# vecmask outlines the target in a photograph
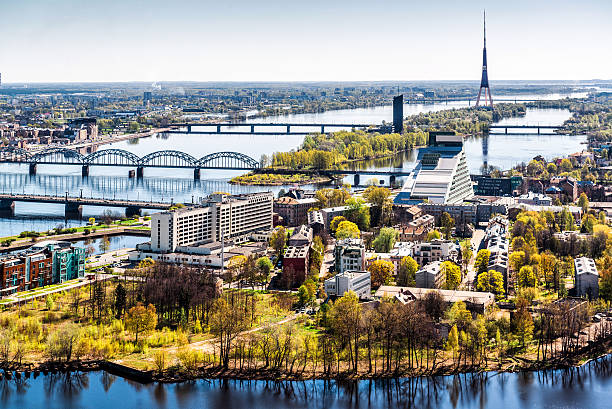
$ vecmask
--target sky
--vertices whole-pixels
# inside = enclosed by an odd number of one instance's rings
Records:
[[[3,0],[0,6],[0,70],[3,82],[172,81],[347,81],[480,80],[482,48],[482,12],[486,7],[489,80],[578,80],[612,79],[612,0],[300,0]]]

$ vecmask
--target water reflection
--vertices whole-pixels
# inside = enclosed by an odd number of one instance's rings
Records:
[[[476,373],[445,376],[355,381],[326,381],[322,380],[286,381],[201,380],[172,384],[140,384],[103,372],[63,374],[52,374],[34,379],[14,379],[0,382],[0,407],[7,408],[68,407],[91,408],[141,407],[172,408],[176,407],[227,408],[263,408],[267,409],[286,408],[427,408],[451,407],[456,409],[517,408],[546,408],[569,407],[607,408],[612,394],[612,359],[608,356],[578,368],[518,373]],[[41,402],[40,396],[46,396],[45,402]]]

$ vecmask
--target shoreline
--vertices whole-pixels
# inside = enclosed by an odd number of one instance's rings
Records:
[[[583,367],[593,361],[612,355],[612,337],[598,343],[585,347],[574,355],[545,362],[533,362],[520,365],[515,360],[526,361],[522,358],[512,357],[505,358],[505,362],[514,361],[515,365],[509,367],[483,368],[477,365],[448,366],[442,365],[434,370],[379,373],[364,373],[343,372],[325,376],[321,373],[290,373],[275,369],[256,369],[252,370],[226,369],[219,366],[208,366],[189,373],[179,370],[168,370],[162,375],[153,370],[140,370],[108,360],[75,360],[67,362],[54,362],[24,363],[0,367],[0,380],[21,379],[56,373],[105,371],[118,376],[144,384],[153,382],[168,384],[200,380],[222,379],[242,381],[296,381],[317,380],[326,381],[337,380],[350,381],[373,380],[386,380],[408,378],[426,378],[436,376],[449,376],[473,373],[485,373],[489,372],[502,373],[534,372],[544,370],[558,370]]]

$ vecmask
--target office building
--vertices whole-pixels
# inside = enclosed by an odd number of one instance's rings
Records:
[[[398,133],[403,133],[403,95],[398,95],[393,97],[393,132]]]
[[[272,211],[273,195],[269,192],[231,196],[223,194],[213,194],[202,205],[182,208],[170,211],[153,214],[151,218],[151,241],[150,250],[156,252],[172,252],[185,250],[185,248],[203,243],[218,242],[222,240],[236,243],[247,241],[250,233],[272,229]]]
[[[309,262],[309,245],[303,246],[288,246],[284,254],[283,261],[282,279],[284,287],[288,289],[298,287],[304,282],[308,272]]]
[[[429,146],[425,148],[420,148],[417,157],[417,164],[413,172],[407,179],[401,191],[394,200],[394,204],[415,204],[427,201],[431,203],[450,204],[461,204],[465,200],[473,197],[473,190],[463,144],[463,137],[454,133],[430,132],[429,139]]]
[[[355,292],[360,299],[370,298],[371,292],[371,277],[369,272],[365,271],[345,271],[325,280],[324,284],[325,292],[329,297],[342,297],[346,292],[351,291]]]
[[[274,201],[274,207],[273,205],[274,212],[278,214],[283,220],[283,224],[287,226],[296,226],[308,223],[308,211],[316,206],[318,202],[316,199],[312,198],[297,199],[289,196],[284,196]]]

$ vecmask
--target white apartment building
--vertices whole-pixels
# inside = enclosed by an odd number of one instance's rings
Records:
[[[581,257],[574,260],[575,268],[575,295],[579,297],[587,297],[591,299],[596,299],[599,295],[599,275],[594,260],[590,258]]]
[[[155,252],[174,252],[179,247],[187,247],[201,243],[221,241],[221,236],[226,241],[238,242],[247,240],[249,234],[258,231],[272,229],[273,196],[271,192],[231,196],[221,194],[214,194],[210,196],[208,201],[199,206],[181,208],[176,210],[153,214],[151,220],[151,250]]]
[[[458,263],[459,251],[459,246],[448,240],[435,239],[430,242],[423,242],[415,243],[412,256],[417,263],[422,266],[437,261],[443,261],[450,260]]]
[[[339,297],[343,296],[346,292],[351,291],[355,292],[360,299],[366,298],[370,298],[371,292],[371,277],[369,272],[365,271],[347,271],[343,273],[340,273],[326,280],[324,284],[326,294],[329,296],[335,296]]]

